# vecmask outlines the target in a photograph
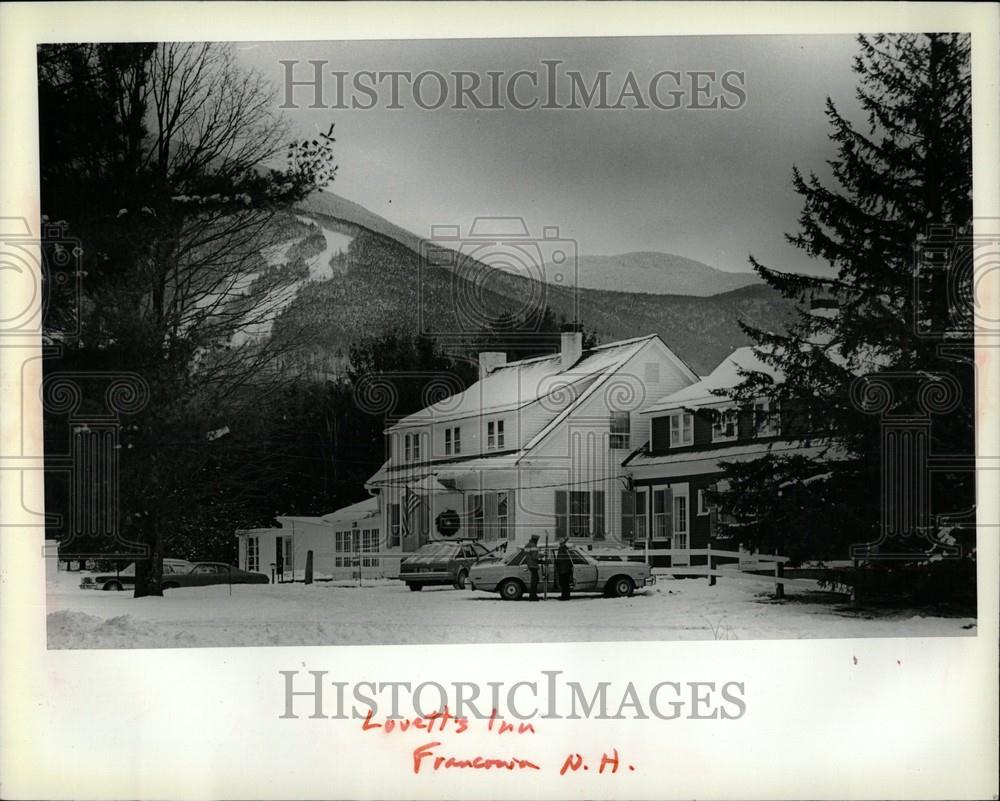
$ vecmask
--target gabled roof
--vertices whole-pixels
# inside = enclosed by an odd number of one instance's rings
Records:
[[[697,382],[668,395],[646,409],[644,413],[657,412],[675,408],[725,403],[726,397],[713,394],[713,390],[731,389],[744,381],[739,371],[762,372],[768,374],[778,383],[782,378],[782,374],[770,365],[765,364],[757,354],[754,347],[747,346],[739,348],[729,355],[708,375]]]
[[[599,346],[582,352],[579,360],[567,370],[561,369],[561,358],[558,353],[509,363],[498,367],[467,389],[429,406],[401,420],[388,430],[393,431],[413,426],[515,410],[545,398],[548,408],[557,413],[572,406],[582,398],[586,390],[601,376],[616,371],[648,342],[659,337],[654,334]],[[688,370],[678,358],[678,363]]]

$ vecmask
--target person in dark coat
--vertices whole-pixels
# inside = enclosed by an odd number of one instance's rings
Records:
[[[555,570],[560,590],[561,591],[560,600],[570,600],[570,592],[573,582],[573,563],[568,548],[567,540],[564,537],[560,542],[554,561]]]
[[[537,545],[539,539],[537,535],[532,535],[529,539],[524,550],[525,554],[525,558],[524,562],[529,571],[530,578],[529,601],[538,601],[539,567],[539,553]]]

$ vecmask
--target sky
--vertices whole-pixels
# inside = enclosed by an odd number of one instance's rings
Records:
[[[728,271],[749,271],[748,254],[777,269],[820,273],[828,268],[786,243],[783,234],[795,232],[802,203],[791,187],[792,166],[828,177],[827,159],[835,156],[823,107],[828,96],[850,117],[857,118],[852,61],[858,48],[852,36],[692,36],[684,37],[436,40],[237,44],[238,59],[274,82],[284,103],[286,73],[303,82],[316,74],[308,60],[321,60],[321,94],[311,86],[293,88],[292,100],[300,106],[284,111],[297,134],[311,137],[333,125],[339,170],[331,190],[423,237],[436,225],[457,225],[464,234],[477,216],[522,216],[533,235],[557,226],[561,237],[575,239],[579,253],[610,255],[638,250],[677,253]],[[524,77],[515,85],[517,102],[544,101],[547,75],[543,60],[559,60],[557,102],[568,106],[571,87],[567,71],[578,71],[588,87],[602,70],[608,71],[609,104],[613,104],[631,71],[648,109],[636,108],[634,99],[625,99],[623,108],[516,109],[502,98],[502,108],[454,108],[455,71],[475,72],[482,81],[478,97],[490,106],[488,71],[502,73],[501,88],[518,69],[535,73],[541,88],[535,91]],[[435,111],[419,107],[409,82],[401,82],[396,110],[391,108],[390,78],[378,84],[378,99],[372,109],[332,108],[344,98],[368,105],[371,97],[351,88],[360,71],[443,72],[449,100]],[[660,109],[651,105],[648,86],[653,76],[665,70],[681,72],[682,108]],[[689,71],[716,72],[709,96],[738,108],[689,108],[694,99]],[[440,92],[435,78],[424,78],[420,94],[425,105],[434,105]],[[721,74],[734,71],[744,76],[730,79],[745,96],[721,87]],[[661,102],[676,84],[669,75],[657,85]],[[345,93],[340,94],[334,72],[345,72]],[[280,61],[299,61],[291,68]]]

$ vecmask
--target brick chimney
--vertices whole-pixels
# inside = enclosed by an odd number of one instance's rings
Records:
[[[481,380],[497,368],[506,364],[507,356],[505,352],[479,352],[479,380]]]
[[[580,358],[582,354],[582,325],[575,324],[563,324],[561,332],[560,363],[560,370],[565,371],[572,367]]]

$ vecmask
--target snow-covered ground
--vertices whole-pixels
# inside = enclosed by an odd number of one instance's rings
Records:
[[[544,603],[505,602],[492,594],[433,587],[414,594],[396,580],[368,581],[360,588],[345,582],[312,584],[244,585],[204,587],[169,590],[163,598],[132,599],[131,593],[82,590],[77,587],[83,574],[59,572],[48,585],[48,644],[50,648],[138,648],[219,646],[545,642],[651,640],[757,639],[949,636],[975,634],[974,619],[925,616],[916,612],[850,612],[840,598],[795,590],[782,602],[770,600],[768,586],[721,578],[714,588],[704,580],[660,578],[656,585],[630,598],[610,599],[580,595],[565,603],[551,597]]]

